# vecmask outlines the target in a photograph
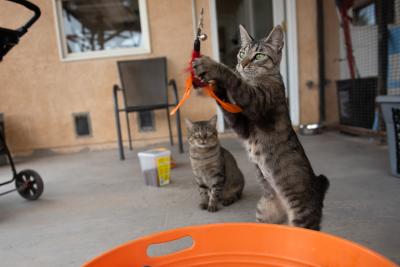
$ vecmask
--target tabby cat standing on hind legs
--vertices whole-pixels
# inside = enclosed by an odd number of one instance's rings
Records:
[[[218,210],[218,203],[221,202],[225,206],[229,205],[240,199],[244,185],[244,180],[243,175],[237,165],[236,161],[231,153],[221,146],[218,140],[218,135],[216,127],[217,116],[215,116],[208,121],[192,122],[186,118],[186,124],[188,131],[188,141],[190,146],[189,151],[191,164],[195,179],[200,191],[201,201],[199,205],[201,209],[206,209],[212,213]]]
[[[257,173],[263,187],[263,196],[258,202],[256,215],[257,221],[269,223],[284,224],[318,230],[320,229],[324,196],[329,186],[329,180],[324,176],[315,174],[291,123],[287,106],[284,85],[279,70],[282,53],[284,35],[280,26],[276,26],[268,36],[258,41],[254,40],[241,25],[240,28],[241,47],[237,55],[238,61],[235,72],[222,64],[218,63],[207,57],[202,57],[194,61],[193,66],[196,76],[207,82],[212,80],[216,82],[216,93],[221,99],[238,105],[244,110],[240,113],[231,113],[224,111],[225,119],[244,142],[251,160],[256,165]]]

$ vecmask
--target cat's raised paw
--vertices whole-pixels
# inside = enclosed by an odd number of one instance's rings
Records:
[[[216,71],[218,67],[217,63],[210,58],[205,56],[193,60],[192,65],[195,75],[201,79],[207,82],[216,78]]]

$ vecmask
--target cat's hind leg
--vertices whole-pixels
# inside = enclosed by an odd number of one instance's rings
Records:
[[[222,195],[222,199],[221,201],[223,206],[228,206],[239,200],[241,198],[243,189],[244,187],[244,181],[243,183],[239,183],[233,186],[227,190],[226,187],[224,190]]]
[[[258,203],[257,204],[256,221],[259,222],[263,223],[282,224],[287,224],[288,220],[286,211],[283,206],[280,199],[275,195],[273,196],[262,196]]]
[[[324,198],[327,190],[329,186],[329,180],[325,176],[321,175],[314,178],[314,184],[312,193],[308,193],[311,197],[307,199],[302,201],[298,200],[295,196],[288,197],[290,208],[289,225],[310,229],[319,231],[322,218],[323,204]]]
[[[310,229],[319,231],[320,230],[320,226],[322,215],[322,208],[314,207],[308,207],[305,203],[302,207],[291,209],[288,222],[289,225],[292,226]]]
[[[280,198],[267,180],[263,176],[260,170],[256,164],[257,176],[263,187],[263,195],[257,204],[256,219],[257,222],[265,223],[280,224],[288,224],[288,217],[287,212]]]
[[[224,192],[222,199],[222,205],[224,206],[228,206],[239,200],[241,197],[241,190],[240,192],[232,191],[234,192],[229,192],[229,194],[228,194]]]
[[[222,205],[225,206],[229,206],[231,205],[239,199],[235,196],[230,197],[232,198],[223,199],[222,201]]]

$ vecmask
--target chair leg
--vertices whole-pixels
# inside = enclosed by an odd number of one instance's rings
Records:
[[[169,112],[169,108],[166,109],[167,114],[167,118],[169,131],[170,143],[172,147],[174,144],[172,132],[171,126],[171,122]]]
[[[132,150],[133,150],[132,143],[131,131],[130,126],[129,117],[129,113],[127,112],[125,112],[126,116],[127,129],[128,133],[129,149]]]
[[[179,148],[179,152],[182,153],[184,153],[182,137],[181,121],[180,118],[180,111],[178,108],[176,115],[176,121],[178,137]]]
[[[119,114],[119,110],[117,97],[116,92],[117,91],[114,87],[114,105],[115,119],[116,123],[117,135],[119,151],[120,160],[124,160],[125,158],[124,153],[124,149],[122,141],[121,126]]]

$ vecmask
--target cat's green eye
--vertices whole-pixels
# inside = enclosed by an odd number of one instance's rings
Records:
[[[239,56],[241,59],[245,57],[245,52],[241,51],[239,54]]]
[[[266,58],[266,55],[259,53],[257,55],[256,53],[255,59],[257,60],[261,60]]]

